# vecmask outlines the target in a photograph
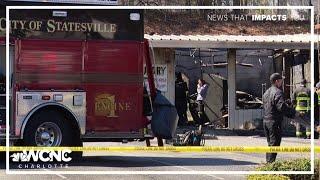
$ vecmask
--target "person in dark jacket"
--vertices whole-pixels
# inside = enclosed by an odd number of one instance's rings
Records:
[[[187,116],[187,96],[188,90],[187,83],[182,79],[182,75],[179,71],[176,75],[175,88],[175,106],[179,117],[178,126],[182,126],[187,125],[188,121]]]
[[[288,106],[284,100],[283,93],[281,89],[283,81],[283,77],[278,73],[275,73],[270,76],[271,86],[263,95],[263,104],[264,112],[263,123],[264,129],[268,144],[268,146],[280,146],[282,135],[282,129],[281,125],[284,117],[285,116],[289,118],[294,118],[296,113],[295,109]],[[266,159],[267,163],[273,163],[276,159],[277,153],[266,153]]]

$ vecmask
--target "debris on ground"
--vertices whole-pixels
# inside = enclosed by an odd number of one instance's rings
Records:
[[[263,103],[261,99],[250,94],[242,91],[236,91],[237,107],[241,109],[253,109],[262,108]]]

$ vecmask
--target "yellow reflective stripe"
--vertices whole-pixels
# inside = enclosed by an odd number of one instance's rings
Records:
[[[302,136],[303,133],[301,132],[296,132],[296,136]]]
[[[308,101],[310,101],[310,97],[297,97],[296,100],[299,101],[303,100]]]
[[[309,107],[297,106],[295,109],[298,111],[309,111],[311,108],[308,106]]]
[[[311,107],[310,97],[296,97],[297,105],[295,109],[298,111],[310,111],[311,109],[310,105]],[[305,105],[306,103],[306,107]]]
[[[311,135],[311,132],[306,132],[306,135],[309,136]]]

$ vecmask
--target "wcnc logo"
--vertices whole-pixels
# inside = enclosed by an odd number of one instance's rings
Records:
[[[70,150],[52,151],[54,150],[38,150],[36,151],[32,150],[28,151],[24,150],[24,151],[12,154],[10,157],[11,157],[12,162],[16,162],[21,163],[17,167],[21,169],[23,168],[28,169],[53,168],[62,167],[60,168],[66,167],[69,165],[67,164],[62,164],[62,163],[66,163],[71,161],[73,159],[69,156],[72,151]],[[55,164],[47,164],[45,164],[49,162],[54,162]],[[57,163],[61,163],[60,164],[56,164]]]

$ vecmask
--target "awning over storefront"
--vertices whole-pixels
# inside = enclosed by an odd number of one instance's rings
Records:
[[[280,51],[311,49],[312,38],[316,43],[320,37],[317,35],[312,36],[308,34],[280,35],[257,36],[237,35],[155,35],[151,35],[145,34],[144,37],[149,40],[149,44],[154,48],[193,48],[212,49],[227,49],[227,61],[228,93],[228,129],[239,129],[242,121],[240,117],[244,116],[244,113],[252,113],[247,111],[237,110],[236,107],[236,53],[237,49],[268,49]]]
[[[151,35],[145,34],[145,38],[149,40],[153,47],[166,48],[222,48],[251,49],[310,49],[312,36],[309,34],[280,35],[253,36],[243,35]],[[313,37],[315,42],[319,39],[316,35]]]

